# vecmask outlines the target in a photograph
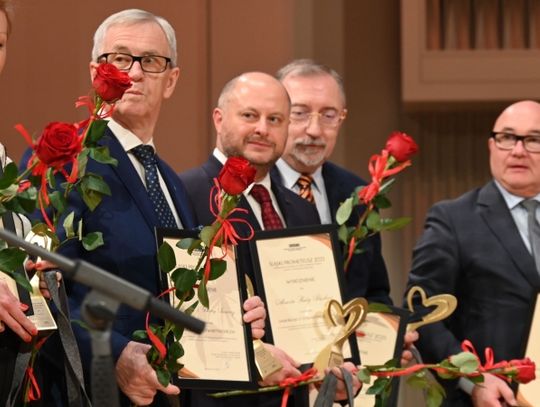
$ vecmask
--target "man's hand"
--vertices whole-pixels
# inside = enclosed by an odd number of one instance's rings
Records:
[[[506,405],[512,406],[516,406],[517,402],[511,389],[503,380],[491,374],[485,374],[483,383],[474,386],[471,397],[475,407],[502,407]],[[508,403],[504,405],[503,400]]]
[[[326,374],[334,374],[338,379],[336,390],[336,395],[334,401],[346,400],[348,398],[347,396],[346,385],[344,381],[342,372],[337,366],[331,369],[327,369]],[[358,372],[358,368],[354,364],[350,362],[345,362],[341,367],[345,368],[352,375],[353,393],[352,391],[353,396],[357,394],[360,390],[362,386],[362,382],[357,378],[356,373]]]
[[[261,339],[264,335],[265,322],[266,314],[265,306],[260,297],[254,296],[249,298],[244,302],[243,307],[245,312],[243,316],[243,322],[251,324],[251,328],[252,334],[253,339]]]
[[[136,405],[147,405],[151,404],[157,391],[158,390],[170,395],[176,395],[180,393],[180,389],[176,386],[170,384],[165,388],[159,383],[155,372],[146,359],[146,354],[150,348],[150,345],[133,342],[129,342],[122,352],[116,364],[116,376],[118,384],[122,392]]]
[[[278,348],[273,345],[264,343],[264,345],[269,352],[278,360],[280,361],[283,367],[282,369],[266,378],[264,381],[260,381],[259,384],[262,386],[271,386],[279,384],[283,380],[290,377],[298,377],[301,373],[298,368],[300,364],[294,360],[282,350]]]
[[[410,349],[413,345],[415,341],[419,340],[419,335],[417,331],[411,331],[405,333],[404,338],[404,344],[400,362],[401,366],[405,366],[413,359],[413,355]]]
[[[6,325],[25,342],[30,342],[32,339],[32,335],[37,335],[37,328],[26,316],[23,311],[27,310],[28,306],[19,302],[17,298],[10,290],[4,281],[0,281],[0,332],[4,331]]]
[[[36,262],[28,260],[25,265],[25,269],[32,274],[38,271],[45,271],[53,269],[57,269],[56,265],[48,261],[44,260]],[[50,299],[50,293],[48,289],[47,285],[43,277],[43,273],[39,273],[39,286],[41,293],[45,298]],[[56,278],[58,287],[62,278],[62,274],[60,272],[56,272]]]

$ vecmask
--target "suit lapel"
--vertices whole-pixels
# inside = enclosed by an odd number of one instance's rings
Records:
[[[127,154],[121,145],[111,131],[107,130],[106,136],[102,140],[109,148],[111,156],[118,160],[118,166],[109,166],[116,174],[120,182],[124,185],[136,204],[150,229],[153,230],[157,221],[155,211],[142,182]]]
[[[339,177],[335,176],[331,167],[326,163],[324,163],[322,169],[322,175],[324,180],[326,192],[330,209],[332,222],[335,222],[337,210],[338,210],[339,204],[342,200],[340,197],[342,183],[339,181]]]
[[[164,161],[157,157],[157,163],[160,173],[163,178],[172,199],[173,203],[182,223],[183,228],[188,229],[195,227],[193,223],[193,216],[187,202],[187,197],[186,192],[181,183],[179,178]]]
[[[512,216],[503,198],[497,188],[493,181],[481,189],[478,199],[478,209],[481,216],[492,231],[513,261],[516,267],[533,287],[540,288],[540,277],[537,272],[533,257],[528,251],[516,226]]]

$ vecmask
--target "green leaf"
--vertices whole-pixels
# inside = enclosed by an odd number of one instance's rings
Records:
[[[427,388],[426,399],[426,407],[437,407],[441,406],[445,395],[444,389],[438,383],[431,381],[432,385]]]
[[[159,265],[161,269],[164,273],[168,273],[173,270],[176,265],[176,260],[174,250],[166,241],[158,248],[158,259]]]
[[[196,239],[192,238],[181,238],[176,244],[177,247],[184,250],[188,250]]]
[[[206,284],[203,279],[201,281],[198,288],[197,294],[200,302],[205,308],[209,308],[209,301],[207,289]]]
[[[65,230],[66,236],[67,239],[75,237],[75,234],[73,228],[74,214],[75,216],[74,212],[70,212],[65,218],[63,222],[63,226]]]
[[[79,154],[77,158],[78,164],[78,179],[82,178],[85,174],[88,160],[88,149],[83,149]]]
[[[459,368],[460,372],[467,374],[475,372],[479,368],[479,363],[475,355],[469,352],[462,352],[458,354],[450,356],[450,362],[455,366]]]
[[[339,226],[338,231],[338,237],[341,242],[346,245],[348,244],[348,227],[344,224],[343,224]]]
[[[391,207],[391,203],[389,199],[386,196],[378,194],[372,201],[375,207],[379,209],[386,209]]]
[[[37,191],[35,187],[31,186],[31,187],[21,193],[18,194],[17,198],[18,202],[22,208],[26,213],[32,213],[36,209],[37,203]]]
[[[369,384],[371,380],[371,377],[369,369],[365,368],[361,368],[357,373],[357,377],[362,383]]]
[[[216,234],[218,229],[219,229],[220,225],[219,223],[215,223],[214,225],[208,226],[203,227],[200,233],[200,238],[204,243],[207,247],[209,247],[211,243],[212,240]]]
[[[82,242],[83,247],[88,251],[91,251],[103,245],[104,243],[102,235],[102,232],[92,232],[87,234],[87,235],[83,237]]]
[[[382,195],[384,195],[388,193],[391,187],[394,183],[395,182],[395,178],[390,178],[392,179],[389,179],[383,183],[379,190],[379,194]]]
[[[12,272],[22,266],[26,257],[26,253],[20,249],[11,247],[10,247],[0,251],[0,270],[3,271]]]
[[[105,181],[104,181],[102,176],[96,174],[90,173],[86,173],[82,180],[82,186],[86,189],[98,192],[102,194],[102,195],[106,195],[111,196],[111,191],[109,187]]]
[[[188,307],[184,312],[188,315],[192,315],[192,314],[195,310],[200,302],[196,301]]]
[[[225,260],[221,259],[211,259],[210,262],[211,263],[210,268],[209,280],[214,280],[218,278],[224,274],[226,270],[227,266],[227,262]]]
[[[49,197],[53,206],[57,211],[59,213],[63,213],[66,208],[67,204],[65,199],[63,195],[60,191],[54,191],[50,193],[49,192]]]
[[[158,380],[161,385],[165,387],[169,384],[171,377],[171,375],[167,369],[161,367],[157,367],[156,372]]]
[[[354,229],[353,235],[357,240],[357,241],[362,239],[366,236],[368,235],[369,231],[367,227],[365,226],[361,226],[361,227],[355,230]]]
[[[101,146],[99,147],[93,147],[89,149],[89,156],[96,161],[103,164],[109,164],[114,166],[118,166],[118,160],[110,156],[109,150],[107,146]]]
[[[366,224],[367,226],[370,230],[379,231],[381,226],[381,222],[379,213],[375,211],[371,211],[368,215],[366,220]]]
[[[132,337],[134,340],[138,341],[142,341],[148,338],[146,330],[137,330],[133,332]]]
[[[178,268],[171,274],[171,278],[177,290],[183,293],[188,291],[193,288],[194,285],[197,281],[197,274],[195,270],[183,268]]]
[[[103,135],[106,127],[107,127],[107,121],[103,120],[96,120],[91,123],[85,141],[85,145],[89,147],[95,145]]]
[[[371,312],[388,313],[392,313],[392,311],[390,307],[386,304],[374,302],[369,302],[368,305],[368,313]]]
[[[10,185],[14,183],[18,175],[18,171],[17,166],[15,163],[11,162],[4,167],[4,173],[1,179],[0,180],[0,189],[5,189],[9,187]]]
[[[407,225],[411,222],[412,218],[408,217],[399,217],[401,218],[391,219],[383,219],[381,222],[380,231],[385,230],[387,231],[400,229]]]
[[[390,379],[388,378],[380,377],[375,380],[375,381],[373,385],[367,390],[366,394],[375,395],[382,393],[385,389],[386,387],[390,385]]]
[[[338,209],[336,215],[336,221],[338,225],[342,225],[346,223],[350,216],[352,212],[353,208],[353,198],[349,197],[342,203],[341,204]]]
[[[26,277],[25,275],[18,273],[12,273],[11,276],[17,283],[29,292],[33,292],[33,290],[32,286],[29,281]]]
[[[419,372],[416,373],[410,376],[406,381],[407,385],[408,385],[413,388],[420,390],[422,390],[428,387],[429,387],[429,381],[427,377],[423,371],[420,371],[424,374],[418,374]]]

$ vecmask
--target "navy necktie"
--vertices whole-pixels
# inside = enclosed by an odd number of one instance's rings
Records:
[[[259,184],[255,184],[252,188],[250,193],[254,198],[261,206],[261,211],[264,229],[269,230],[283,229],[283,224],[272,203],[272,201],[268,191],[263,185]]]
[[[540,202],[531,199],[521,201],[521,205],[527,209],[528,213],[528,227],[529,239],[531,247],[531,252],[535,260],[537,270],[540,274],[540,226],[536,217],[536,212],[537,208],[540,204]]]
[[[153,147],[148,145],[140,145],[130,150],[145,169],[146,188],[150,199],[153,204],[155,212],[158,218],[159,222],[158,226],[166,228],[177,228],[178,226],[160,185],[157,168],[157,163]]]

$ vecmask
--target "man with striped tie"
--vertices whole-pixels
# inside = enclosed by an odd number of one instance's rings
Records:
[[[288,141],[281,159],[276,164],[277,170],[284,185],[315,205],[323,224],[335,222],[336,212],[341,202],[348,198],[355,188],[367,184],[361,178],[341,167],[327,161],[333,151],[341,125],[345,119],[347,114],[345,93],[342,79],[336,71],[307,59],[293,61],[279,70],[277,76],[287,90],[291,99],[291,110]],[[346,276],[346,299],[364,297],[370,301],[391,304],[389,282],[386,267],[381,254],[381,242],[378,234],[363,242],[363,252],[354,256]],[[357,211],[348,222],[354,226],[357,222],[361,211]]]

